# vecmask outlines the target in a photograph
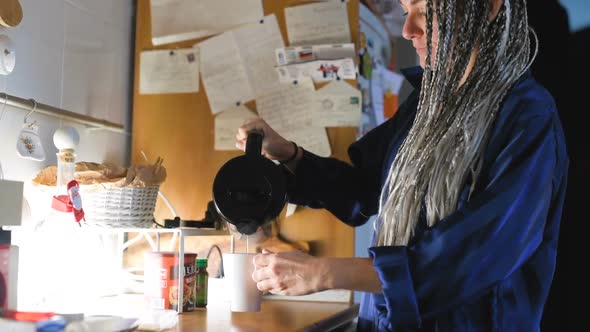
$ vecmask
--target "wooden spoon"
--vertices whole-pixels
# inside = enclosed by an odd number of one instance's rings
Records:
[[[7,27],[14,27],[18,25],[22,21],[23,15],[22,8],[18,0],[2,0],[0,3],[0,25]]]

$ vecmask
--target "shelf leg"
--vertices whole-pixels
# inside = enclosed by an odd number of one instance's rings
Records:
[[[157,246],[157,250],[159,253],[161,249],[160,248],[160,233],[158,232],[156,232]]]
[[[178,313],[182,313],[183,311],[182,300],[183,302],[184,282],[184,235],[181,230],[180,237],[179,246],[179,256],[178,291]]]
[[[157,248],[156,244],[149,233],[145,231],[141,233],[142,234],[148,242],[150,245],[150,246],[154,252],[157,251],[158,248]]]

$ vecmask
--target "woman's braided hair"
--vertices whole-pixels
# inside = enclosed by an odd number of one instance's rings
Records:
[[[529,66],[529,39],[526,0],[505,0],[499,14],[493,21],[489,21],[491,6],[489,0],[427,0],[427,58],[416,118],[391,167],[381,195],[378,223],[378,245],[407,245],[413,234],[423,207],[428,226],[432,226],[455,211],[464,185],[470,184],[470,197],[476,185],[483,161],[483,155],[491,129],[502,101],[510,89]],[[432,48],[433,23],[438,25],[438,47],[434,56]],[[474,66],[464,82],[460,84],[475,49],[477,54]]]

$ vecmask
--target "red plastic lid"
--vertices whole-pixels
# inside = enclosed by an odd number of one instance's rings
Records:
[[[159,252],[147,252],[148,255],[160,257],[179,257],[178,252],[169,252],[161,251]],[[195,258],[198,256],[197,253],[186,253],[185,251],[184,256],[185,258],[190,257],[188,258],[195,257]]]
[[[73,208],[69,196],[65,195],[60,195],[58,196],[54,196],[52,200],[52,205],[51,205],[53,209],[62,212],[72,212]]]
[[[6,318],[20,321],[37,322],[44,321],[50,319],[55,316],[55,313],[45,312],[26,312],[22,311],[6,310],[4,314],[4,318]]]

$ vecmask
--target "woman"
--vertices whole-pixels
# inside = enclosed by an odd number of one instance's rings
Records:
[[[325,208],[350,225],[359,226],[376,213],[374,247],[369,248],[370,258],[319,258],[296,252],[259,254],[254,259],[257,269],[253,275],[259,289],[277,294],[298,295],[334,288],[366,291],[359,315],[358,330],[398,331],[407,330],[438,331],[537,330],[555,266],[556,247],[568,165],[563,135],[552,98],[530,75],[529,37],[525,0],[400,0],[407,16],[403,31],[404,37],[412,42],[419,56],[421,67],[406,71],[406,77],[417,89],[400,108],[396,116],[370,132],[348,149],[352,166],[334,159],[317,157],[285,140],[259,119],[241,126],[237,136],[237,146],[243,150],[247,131],[255,128],[264,130],[263,153],[272,160],[289,160],[285,165],[293,171],[296,184],[291,193],[291,202],[316,208]]]

